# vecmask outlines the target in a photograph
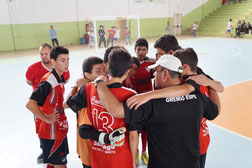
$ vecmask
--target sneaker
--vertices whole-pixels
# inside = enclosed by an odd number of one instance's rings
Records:
[[[149,158],[146,152],[144,152],[143,154],[142,152],[141,159],[142,159],[144,164],[147,165],[148,165]]]
[[[137,153],[136,158],[136,165],[139,165],[139,153]]]
[[[37,162],[38,164],[42,164],[43,162],[43,153],[41,153],[37,158]]]

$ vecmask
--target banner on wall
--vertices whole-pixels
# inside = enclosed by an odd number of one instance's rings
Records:
[[[147,4],[150,3],[148,4],[153,3],[167,3],[167,0],[133,0],[134,3],[139,3],[137,4],[141,3],[143,4]]]

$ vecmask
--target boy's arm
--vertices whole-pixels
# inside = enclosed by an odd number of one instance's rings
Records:
[[[78,92],[72,96],[70,96],[67,100],[66,98],[66,103],[68,107],[70,107],[72,111],[76,112],[76,113],[83,108],[87,107],[87,103],[85,91],[86,90],[86,86],[82,86],[84,87],[80,88]]]
[[[133,163],[133,168],[136,168],[137,167],[136,163],[136,159],[137,151],[138,147],[139,135],[137,130],[133,131],[129,131],[129,142],[132,155]]]
[[[202,74],[195,76],[191,76],[190,79],[193,80],[197,83],[204,86],[208,86],[210,87],[217,92],[223,92],[224,90],[224,88],[221,82],[213,80],[207,77],[203,74]]]
[[[26,80],[27,84],[31,86],[33,86],[33,82],[31,81]]]
[[[100,132],[94,129],[92,125],[91,125],[84,124],[79,127],[79,134],[81,138],[85,139],[89,139],[91,140],[100,142],[102,144],[109,144],[113,146],[121,146],[124,144],[125,140],[125,135],[126,129],[125,127],[121,127],[112,131],[113,132],[109,133]]]
[[[78,92],[78,88],[79,87],[76,86],[72,87],[72,88],[70,92],[64,100],[63,104],[63,108],[69,108],[69,107],[66,102],[68,99],[76,93]]]
[[[83,78],[79,78],[76,82],[76,86],[79,88],[83,87],[85,85],[90,82],[92,82],[86,78],[82,77]]]
[[[125,116],[124,110],[123,103],[118,101],[118,100],[112,93],[108,88],[105,82],[98,82],[100,83],[96,83],[97,90],[99,98],[100,99],[102,104],[113,117],[122,118],[126,117]],[[98,79],[95,81],[101,81],[98,76]]]
[[[81,88],[85,85],[90,82],[88,79],[84,78],[79,78],[76,82],[76,86],[73,87],[70,92],[65,99],[63,103],[63,108],[69,108],[69,107],[66,102],[68,99],[76,93],[77,93],[79,88]]]
[[[211,101],[217,105],[219,112],[220,114],[221,108],[220,99],[216,91],[210,88],[209,91],[209,97]]]
[[[52,123],[53,123],[59,120],[59,113],[56,112],[58,111],[55,111],[51,114],[47,114],[47,115],[41,111],[38,105],[37,101],[30,99],[29,100],[26,105],[26,108],[30,110],[33,114],[42,120],[49,124]]]
[[[151,91],[146,93],[135,95],[131,97],[127,100],[127,105],[131,110],[135,105],[135,110],[140,106],[145,103],[152,99],[162,98],[171,97],[175,97],[180,96],[187,95],[196,89],[191,85],[189,84],[182,84],[184,85],[173,86],[165,88],[158,90]]]

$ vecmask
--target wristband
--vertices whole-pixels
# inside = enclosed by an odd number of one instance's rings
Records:
[[[106,134],[107,133],[101,133],[99,136],[99,141],[101,144],[105,144],[104,139],[104,138]]]
[[[95,88],[97,88],[98,83],[103,82],[104,82],[104,81],[100,79],[101,80],[96,80],[95,83]]]

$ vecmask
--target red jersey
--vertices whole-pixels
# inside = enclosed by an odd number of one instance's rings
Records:
[[[56,123],[49,124],[41,120],[38,131],[38,136],[41,138],[45,139],[58,140],[62,140],[66,137],[68,130],[68,125],[67,118],[65,115],[63,107],[63,103],[64,97],[63,98],[64,90],[64,80],[63,75],[61,76],[62,80],[62,82],[60,78],[57,74],[55,70],[51,71],[53,72],[48,72],[41,80],[41,82],[38,87],[32,94],[30,99],[37,101],[39,106],[40,106],[41,111],[47,114],[51,114],[54,110],[58,110],[60,112],[60,116],[59,121],[55,122]]]
[[[133,76],[131,77],[128,78],[128,76],[122,83],[122,85],[128,88],[130,88],[134,90],[136,89],[135,86],[136,86],[135,81],[137,80],[133,79],[136,77]]]
[[[209,129],[206,122],[207,120],[206,118],[202,117],[200,131],[199,135],[200,147],[200,154],[204,154],[208,152],[207,151],[210,141]],[[200,85],[199,84],[201,93],[208,97],[209,97],[209,88],[205,86]],[[184,83],[184,79],[182,77],[181,82],[182,83]]]
[[[126,137],[124,145],[120,147],[113,146],[106,144],[102,144],[96,141],[92,141],[91,152],[91,167],[94,168],[119,168],[117,167],[124,168],[129,168],[133,166],[132,155],[130,150],[129,141],[129,131],[126,123],[124,118],[116,118],[111,116],[103,106],[100,101],[97,92],[96,88],[94,87],[94,83],[90,83],[86,85],[85,90],[87,105],[88,114],[93,126],[96,130],[104,132],[109,133],[116,129],[120,127],[126,127],[127,131],[126,132]],[[113,88],[109,87],[111,92],[116,96],[119,101],[124,101],[128,98],[137,93],[131,89],[123,87],[120,83],[112,84],[113,86],[117,85],[118,86]]]
[[[43,76],[47,73],[51,71],[52,71],[52,69],[48,69],[41,61],[39,61],[29,66],[26,72],[26,80],[30,82],[32,82],[33,91],[35,91]],[[36,133],[38,133],[40,122],[41,124],[41,120],[35,116]],[[70,76],[69,70],[68,72],[64,72],[63,75],[66,82],[65,83],[69,80]]]
[[[108,34],[108,38],[113,39],[116,32],[112,29],[110,29],[106,32],[110,33]]]
[[[35,90],[40,82],[41,78],[47,73],[51,71],[53,69],[49,69],[40,61],[37,62],[28,67],[28,70],[26,72],[26,80],[30,82],[32,82],[33,86],[31,87],[33,87],[33,91]],[[68,72],[64,73],[66,72],[63,73],[64,78],[66,81],[67,82],[69,80],[70,76],[69,70]]]
[[[147,68],[154,63],[148,61],[144,61],[142,62],[141,62],[139,67],[134,75],[134,79],[135,87],[137,93],[142,93],[146,92],[151,91],[153,90],[152,86],[152,82],[151,80],[153,76],[153,72]]]

